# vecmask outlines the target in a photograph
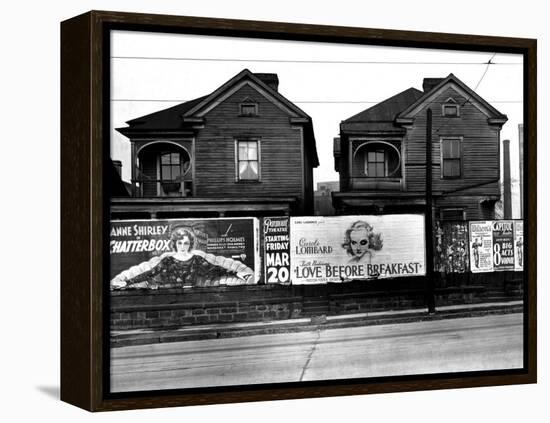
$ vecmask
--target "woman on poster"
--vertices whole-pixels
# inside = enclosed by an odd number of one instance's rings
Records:
[[[373,230],[373,226],[364,221],[356,221],[345,231],[345,240],[342,246],[351,257],[348,263],[359,263],[370,264],[372,257],[372,251],[382,249],[383,243],[380,233],[375,233]]]
[[[241,262],[233,259],[206,253],[200,250],[194,249],[196,239],[194,233],[188,228],[177,228],[171,233],[170,244],[172,250],[126,270],[114,277],[111,282],[111,289],[132,288],[147,288],[156,289],[160,287],[167,288],[176,288],[196,286],[205,286],[254,284],[254,271]]]

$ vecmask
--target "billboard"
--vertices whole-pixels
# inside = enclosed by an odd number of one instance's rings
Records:
[[[258,282],[260,273],[259,264],[259,224],[257,218],[216,218],[210,219],[131,220],[125,221],[112,221],[110,231],[110,268],[111,288],[181,288],[197,286],[252,284]]]
[[[291,282],[290,251],[290,217],[265,217],[262,222],[263,222],[264,268],[265,283],[272,283],[287,284]]]
[[[290,223],[290,249],[291,279],[293,284],[313,284],[375,278],[389,278],[425,275],[425,267],[424,217],[420,215],[385,215],[383,216],[291,217]]]

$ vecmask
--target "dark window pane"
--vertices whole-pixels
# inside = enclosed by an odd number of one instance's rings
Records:
[[[244,115],[256,115],[256,109],[255,105],[251,104],[251,105],[246,104],[248,105],[241,105],[241,114]]]
[[[449,158],[450,159],[460,159],[460,139],[444,139],[442,142],[442,157],[445,159]]]
[[[171,166],[171,179],[175,179],[179,177],[181,173],[181,169],[179,165],[174,165],[176,166]]]
[[[376,152],[370,151],[368,151],[368,162],[375,162],[376,158]]]
[[[450,160],[445,162],[444,171],[444,176],[448,177],[452,177],[453,175],[452,167],[452,163]]]
[[[443,162],[443,176],[446,177],[460,177],[460,160],[454,159],[448,159]]]
[[[180,154],[178,153],[172,153],[171,156],[171,163],[174,164],[179,164],[180,162]]]
[[[443,140],[442,143],[442,156],[444,159],[452,157],[451,156],[451,146],[449,140]]]
[[[457,116],[458,114],[458,107],[455,105],[445,105],[444,108],[444,115],[447,116]]]
[[[162,166],[161,179],[166,180],[170,180],[171,178],[171,174],[170,169],[172,168],[168,165],[164,165]]]
[[[451,152],[452,158],[460,158],[460,140],[456,139],[451,141]]]
[[[161,163],[164,164],[169,164],[170,162],[170,154],[162,154],[161,157]]]
[[[460,172],[460,161],[458,160],[453,160],[451,163],[451,168],[452,176],[455,177],[459,177],[461,173]]]

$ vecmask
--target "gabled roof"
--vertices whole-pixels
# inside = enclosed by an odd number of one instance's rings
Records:
[[[125,122],[130,126],[123,128],[116,128],[120,133],[129,136],[143,132],[168,132],[193,130],[193,126],[199,122],[207,112],[222,102],[230,94],[244,84],[251,84],[268,100],[287,113],[292,125],[302,125],[304,129],[304,140],[307,150],[310,154],[312,166],[317,167],[319,163],[317,154],[316,145],[311,117],[301,109],[283,96],[273,86],[274,81],[279,79],[274,74],[254,74],[249,69],[244,69],[210,94]]]
[[[432,100],[439,95],[441,90],[450,85],[463,96],[467,98],[467,102],[472,104],[487,115],[488,119],[493,120],[497,123],[505,123],[508,117],[501,113],[459,79],[452,73],[443,79],[429,91],[425,92],[423,96],[400,112],[397,118],[398,122],[403,122],[411,119],[420,111],[429,105]]]
[[[445,78],[425,78],[424,83],[425,91],[423,92],[414,88],[410,88],[371,107],[343,121],[340,126],[341,131],[350,133],[357,132],[398,132],[404,130],[399,124],[406,123],[412,123],[412,120],[417,113],[429,105],[433,98],[438,96],[442,89],[450,85],[476,107],[486,114],[491,123],[502,124],[507,120],[506,115],[502,114],[451,73]]]
[[[351,122],[358,121],[362,122],[367,121],[393,121],[397,112],[402,110],[423,96],[423,92],[413,88],[409,88],[355,115],[345,120],[344,122]]]
[[[155,130],[175,130],[184,128],[182,116],[189,110],[190,110],[208,96],[203,96],[198,98],[182,103],[172,107],[130,120],[126,122],[132,129]],[[122,130],[129,128],[120,128]]]
[[[185,112],[184,115],[188,117],[193,116],[201,116],[207,110],[209,110],[209,106],[217,105],[220,98],[228,91],[243,81],[247,80],[252,82],[256,85],[267,94],[268,97],[281,103],[287,108],[287,112],[294,117],[302,117],[310,119],[310,118],[305,112],[267,84],[259,77],[248,69],[244,69],[213,92],[207,96],[206,96],[196,105]]]
[[[341,123],[341,129],[355,131],[367,130],[378,131],[398,131],[402,129],[393,124],[397,114],[415,102],[425,94],[414,88],[409,88],[347,119]]]

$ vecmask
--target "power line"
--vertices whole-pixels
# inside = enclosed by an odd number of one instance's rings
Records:
[[[486,65],[488,62],[450,62],[428,61],[367,61],[345,60],[310,60],[288,59],[259,59],[249,58],[245,59],[235,58],[208,58],[186,57],[150,56],[111,56],[111,59],[126,60],[154,60],[177,61],[223,62],[248,62],[271,63],[286,63],[319,64],[357,64],[380,65]],[[523,65],[523,63],[515,62],[493,62],[494,65]]]
[[[471,92],[468,97],[460,106],[461,107],[465,106],[468,102],[469,103],[473,95],[477,90],[477,89],[485,77],[491,65],[494,64],[492,61],[495,57],[497,53],[495,52],[485,64],[486,64],[485,70],[484,71],[477,83],[475,87]],[[450,124],[447,122],[435,129],[435,133],[439,132]],[[495,103],[497,102],[492,102]]]
[[[491,64],[493,64],[492,61],[496,55],[497,54],[495,51],[491,57],[486,64],[486,66],[485,70],[480,79],[473,90],[475,93],[477,90],[477,89],[487,73],[488,70]]]

